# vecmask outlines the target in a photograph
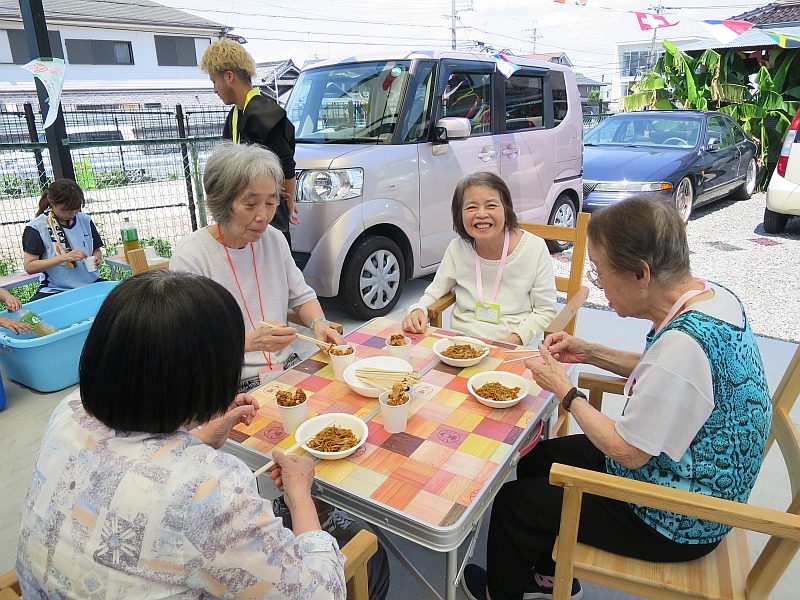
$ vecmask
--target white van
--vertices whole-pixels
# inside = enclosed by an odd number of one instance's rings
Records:
[[[449,205],[457,182],[464,174],[479,171],[494,171],[508,183],[519,220],[573,226],[582,196],[582,118],[579,94],[573,72],[563,65],[515,57],[510,59],[521,68],[508,78],[498,71],[497,61],[487,54],[428,51],[396,55],[364,56],[313,63],[303,69],[285,108],[296,129],[297,194],[301,224],[292,228],[293,254],[307,281],[321,297],[339,296],[346,310],[361,320],[387,314],[396,304],[405,281],[435,271],[454,233]]]

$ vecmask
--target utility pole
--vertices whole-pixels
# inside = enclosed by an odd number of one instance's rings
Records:
[[[538,22],[535,18],[532,22],[533,26],[532,29],[525,31],[531,33],[532,50],[532,54],[536,54],[536,50],[537,40],[541,37],[538,33]]]
[[[454,51],[456,48],[456,21],[457,17],[456,12],[456,0],[452,0],[451,7],[452,5],[451,20],[451,32],[452,38],[451,47]]]
[[[648,70],[652,70],[655,64],[655,58],[654,54],[655,50],[656,39],[658,28],[653,28],[653,32],[650,51],[648,61]],[[665,8],[661,4],[661,0],[659,0],[658,5],[655,6],[651,5],[647,9],[653,11],[660,16],[664,12]]]

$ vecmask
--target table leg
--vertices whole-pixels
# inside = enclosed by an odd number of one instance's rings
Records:
[[[380,540],[387,550],[392,553],[395,557],[420,585],[433,600],[444,600],[438,593],[418,570],[402,553],[380,528],[368,523],[370,528]],[[448,578],[446,594],[446,600],[455,600],[455,589],[453,586],[452,595],[450,595],[450,579]],[[453,556],[453,561],[458,560],[455,556],[456,550],[447,553],[448,574],[450,567],[450,563],[451,553]],[[456,576],[454,571],[453,576]]]
[[[447,552],[446,561],[446,579],[445,600],[456,600],[456,593],[458,582],[458,565],[457,548]]]

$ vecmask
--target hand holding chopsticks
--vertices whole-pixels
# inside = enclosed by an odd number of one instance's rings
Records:
[[[316,339],[312,337],[297,333],[297,337],[304,340],[308,341],[317,345],[324,350],[328,351],[335,345],[330,343],[321,341]],[[272,329],[276,328],[280,326],[269,323],[261,320],[258,324],[264,327]]]

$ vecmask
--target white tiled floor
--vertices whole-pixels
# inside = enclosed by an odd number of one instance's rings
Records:
[[[49,394],[37,393],[6,380],[7,409],[0,413],[0,437],[3,455],[0,465],[0,484],[2,491],[0,502],[0,573],[13,568],[20,511],[30,481],[32,469],[43,430],[52,411],[59,401],[75,388]],[[630,350],[641,348],[648,324],[630,319],[624,320],[609,312],[583,308],[578,321],[578,335],[587,339]],[[773,451],[766,459],[762,473],[751,498],[753,504],[785,510],[790,498],[789,486],[782,461],[777,451]],[[770,388],[775,389],[795,348],[793,344],[761,337],[759,344],[766,366]],[[412,562],[440,585],[444,573],[444,559],[403,541],[397,540]],[[422,591],[397,562],[392,561],[392,586],[389,596],[390,600],[422,597]],[[800,561],[797,557],[770,598],[777,600],[797,599],[800,586]],[[427,282],[417,280],[409,283],[399,305],[390,316],[401,318],[405,307],[419,297]],[[323,302],[327,315],[343,324],[347,333],[358,324],[346,316],[336,300],[327,300]],[[633,597],[587,584],[584,597],[588,599],[619,599]],[[473,561],[483,565],[485,542],[480,541]],[[619,414],[620,405],[612,401],[603,409],[611,416]],[[754,538],[751,550],[759,549],[764,542]],[[800,417],[800,404],[792,412],[796,422]]]

